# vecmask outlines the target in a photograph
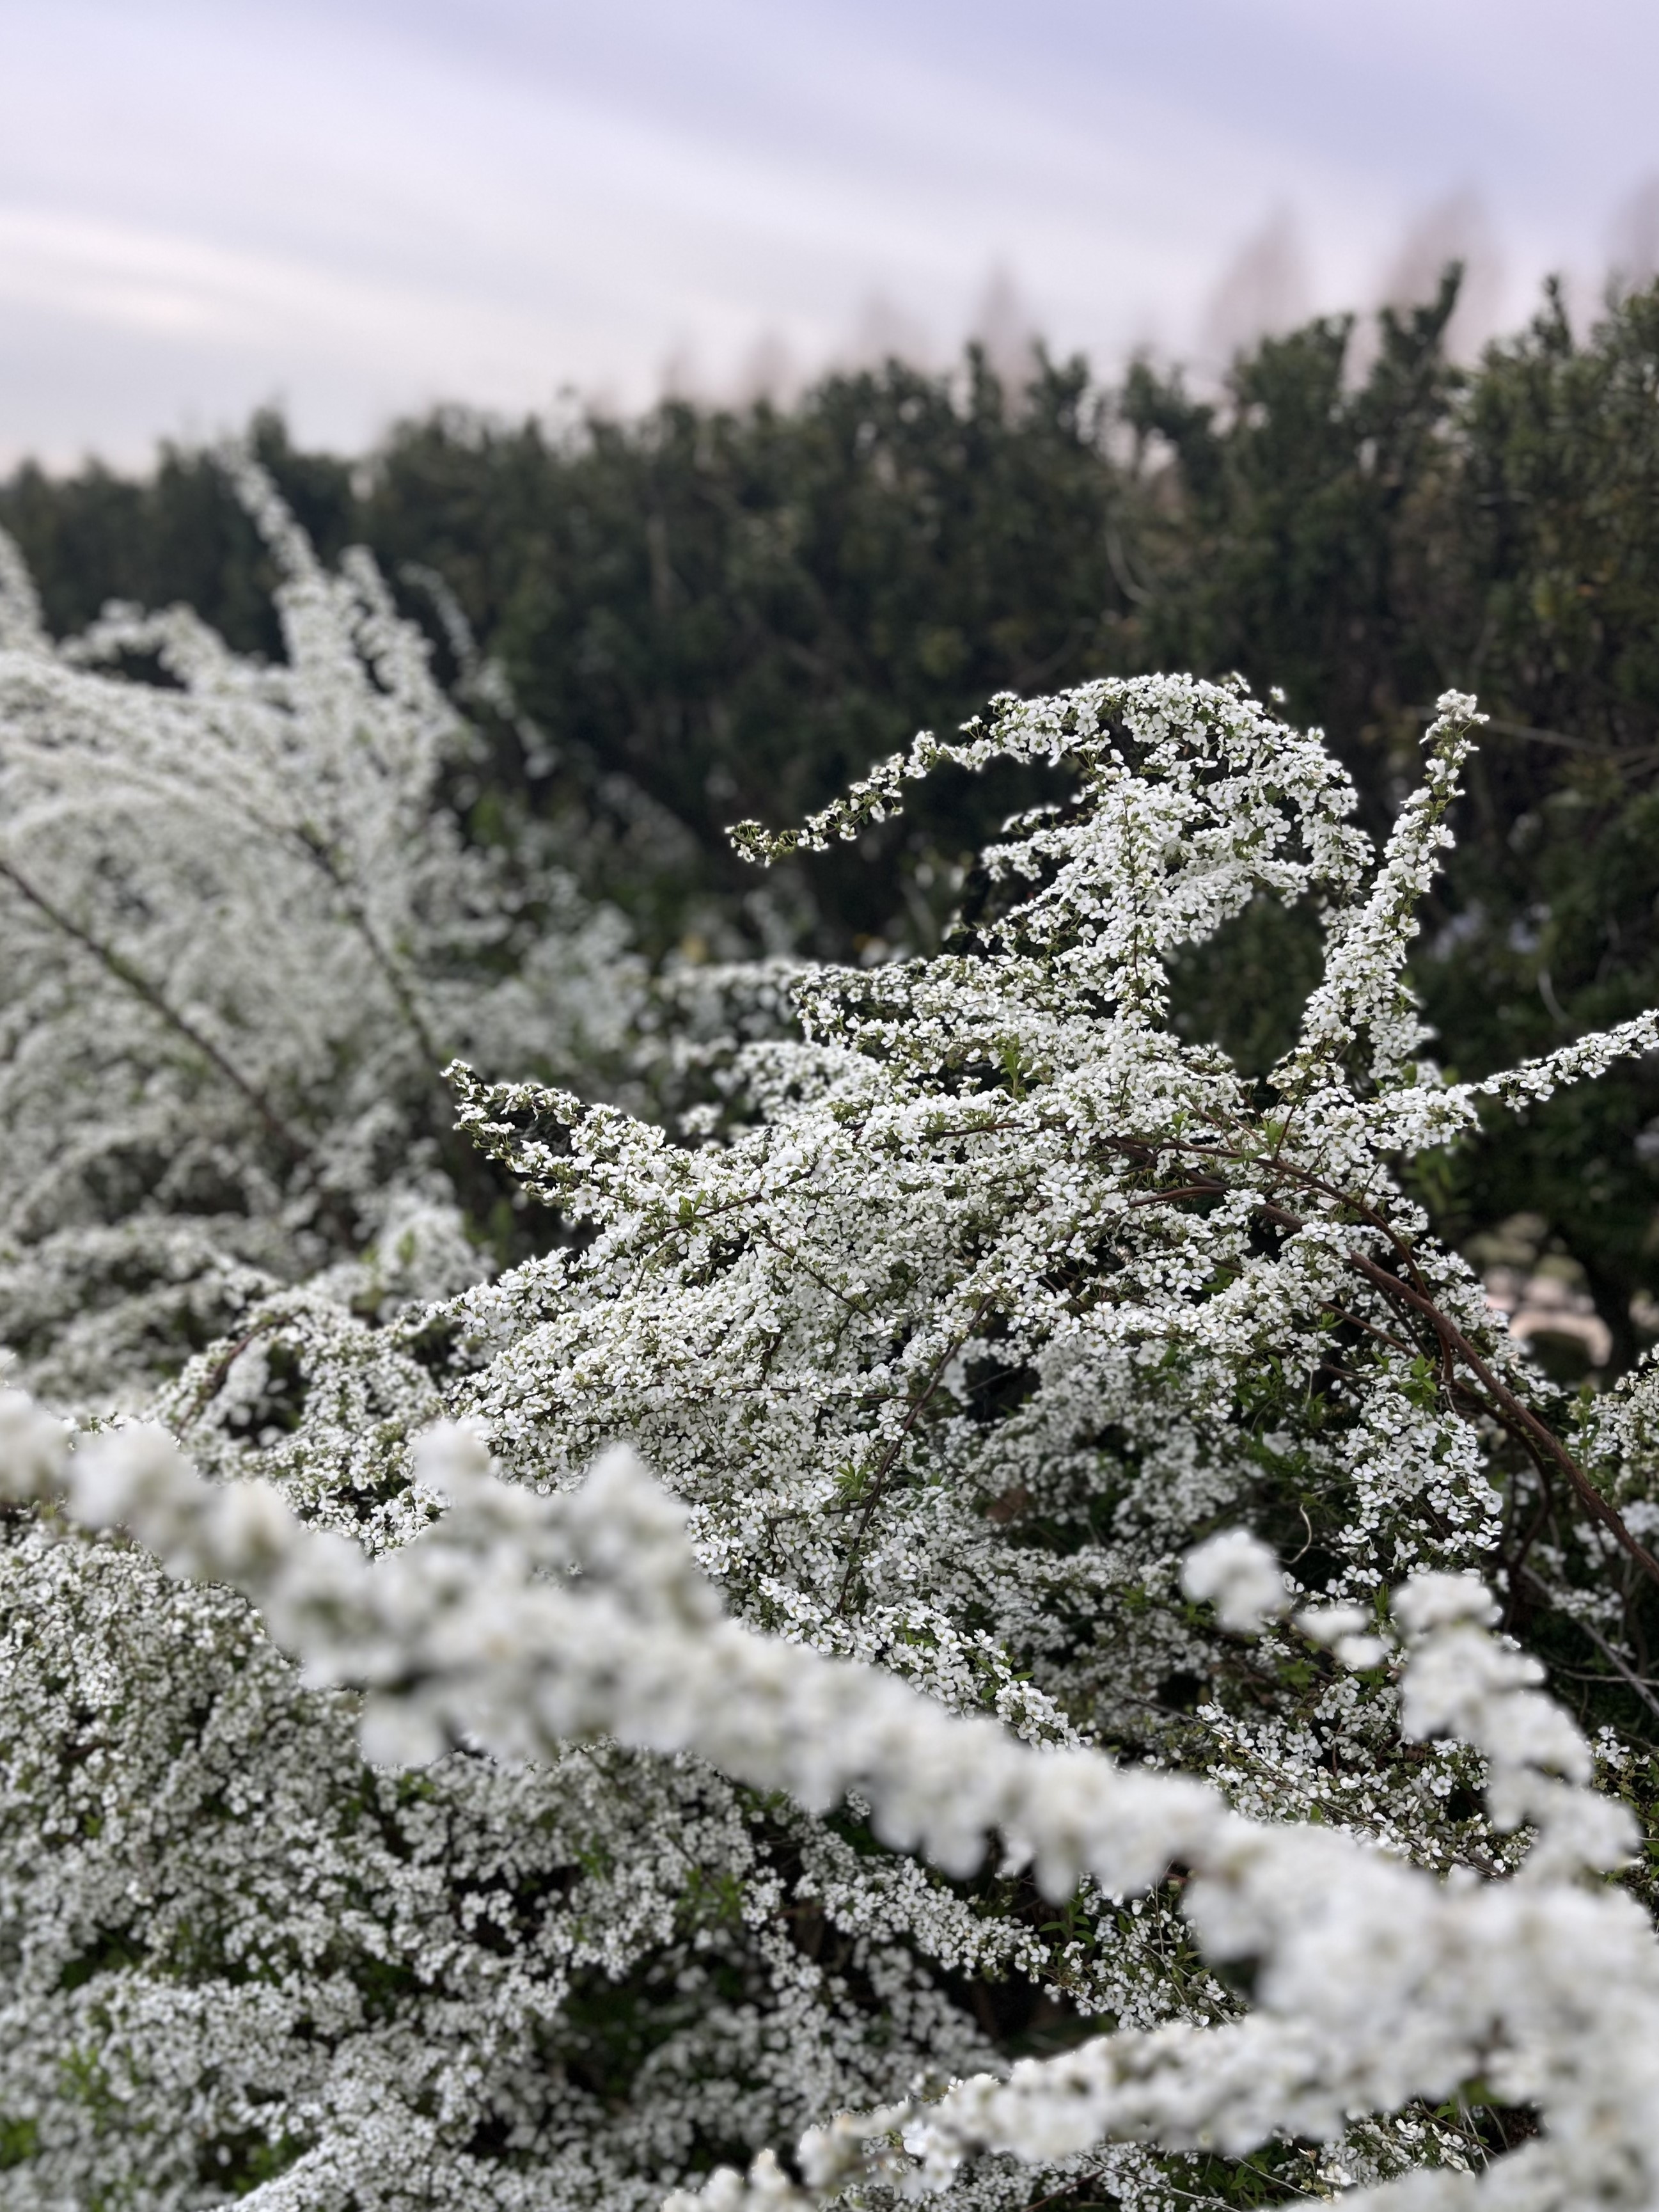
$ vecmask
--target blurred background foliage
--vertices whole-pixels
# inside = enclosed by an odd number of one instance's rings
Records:
[[[444,592],[511,680],[516,707],[474,700],[491,748],[467,797],[483,835],[507,814],[578,821],[590,886],[626,909],[648,951],[697,959],[765,949],[867,959],[938,943],[983,838],[1039,788],[1015,777],[930,785],[913,813],[850,849],[759,879],[729,852],[723,830],[741,817],[790,823],[921,726],[952,727],[1000,690],[1045,691],[1100,673],[1173,667],[1284,687],[1292,719],[1320,724],[1358,781],[1366,826],[1382,832],[1417,775],[1418,738],[1440,690],[1474,689],[1492,720],[1461,809],[1459,848],[1420,938],[1415,974],[1449,1068],[1472,1076],[1659,1000],[1659,286],[1613,301],[1594,330],[1577,337],[1553,291],[1529,327],[1460,368],[1443,348],[1459,280],[1449,270],[1435,300],[1367,325],[1328,318],[1241,355],[1218,398],[1140,362],[1115,387],[1038,354],[1023,388],[1007,387],[978,351],[945,376],[902,365],[830,376],[790,409],[665,402],[641,420],[511,424],[452,410],[403,425],[358,459],[297,451],[278,416],[258,417],[252,437],[325,556],[355,540],[372,546],[458,685],[468,676]],[[1605,1322],[1615,1370],[1659,1333],[1659,1067],[1638,1063],[1420,1170],[1420,1189],[1443,1232],[1484,1263],[1552,1277]],[[0,519],[21,543],[57,630],[77,629],[110,599],[193,605],[239,648],[275,651],[265,556],[208,459],[168,448],[148,479],[20,470],[0,487]],[[1319,957],[1312,927],[1264,905],[1181,968],[1178,1018],[1263,1072],[1283,1046]],[[1585,1361],[1585,1331],[1538,1342],[1568,1373]]]

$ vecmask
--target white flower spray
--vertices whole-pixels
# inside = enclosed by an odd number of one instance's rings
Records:
[[[463,1127],[558,1217],[555,1249],[453,1295],[352,1309],[328,1274],[261,1297],[150,1402],[154,1427],[60,1427],[9,1401],[0,1608],[9,1716],[0,1842],[0,2171],[22,2212],[89,2201],[391,2212],[439,2201],[520,2212],[653,2206],[678,2188],[732,2207],[933,2192],[959,2212],[1092,2190],[1132,2211],[1359,2190],[1400,2205],[1655,2203],[1654,1942],[1638,1894],[1612,1885],[1633,1830],[1504,1620],[1586,1650],[1638,1712],[1659,1495],[1651,1376],[1583,1408],[1540,1377],[1408,1193],[1413,1156],[1659,1041],[1650,1017],[1481,1083],[1442,1081],[1403,979],[1414,902],[1431,880],[1474,709],[1451,696],[1428,739],[1428,778],[1374,866],[1339,769],[1234,686],[1146,678],[996,708],[952,743],[926,738],[807,828],[806,843],[849,836],[935,765],[1048,761],[1074,787],[991,848],[986,902],[941,956],[871,969],[724,974],[672,1058],[693,1099],[675,1133],[549,1085],[451,1074]],[[1315,902],[1329,955],[1298,1036],[1261,1085],[1173,1025],[1167,963],[1267,896]]]

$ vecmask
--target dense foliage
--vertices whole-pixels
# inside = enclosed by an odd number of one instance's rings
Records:
[[[0,671],[10,809],[1,912],[17,986],[9,1265],[36,1395],[0,1401],[5,1707],[0,2157],[18,2205],[641,2207],[710,2175],[715,2203],[796,2204],[926,2186],[962,2206],[1261,2201],[1416,2173],[1438,2202],[1650,2203],[1644,2062],[1659,1996],[1645,1900],[1583,1888],[1626,1863],[1639,1810],[1659,1509],[1650,1377],[1577,1401],[1534,1370],[1396,1171],[1659,1044],[1650,1014],[1480,1084],[1443,1079],[1402,973],[1470,743],[1473,702],[1449,693],[1380,858],[1335,758],[1230,684],[1105,679],[920,738],[796,830],[736,834],[752,865],[854,842],[945,772],[1043,774],[1066,793],[1006,826],[945,949],[872,967],[672,968],[649,989],[616,923],[564,881],[528,902],[526,848],[463,833],[453,788],[470,743],[365,556],[324,570],[255,466],[231,475],[282,570],[283,662],[250,665],[191,621],[114,613],[78,645],[53,647],[15,570]],[[1296,1032],[1266,1079],[1176,1024],[1171,970],[1267,902],[1309,918],[1324,950]],[[550,1223],[497,1251],[429,1092],[440,1041],[531,1066],[514,1081],[449,1067],[460,1133]],[[1565,1661],[1598,1749],[1532,1692],[1536,1666],[1498,1640],[1487,1576],[1509,1624]],[[620,1461],[583,1474],[618,1438],[640,1447],[677,1503]],[[669,1123],[594,1098],[607,1069]],[[466,688],[512,724],[511,695],[474,666]],[[799,2183],[775,2158],[805,2129]]]
[[[500,1071],[597,1074],[626,1030],[635,986],[615,918],[588,908],[544,837],[533,855],[486,850],[465,837],[445,785],[477,750],[365,556],[328,576],[255,465],[240,457],[228,472],[277,565],[284,660],[268,668],[237,659],[187,609],[154,617],[117,605],[67,646],[47,636],[26,571],[0,557],[0,1339],[52,1393],[97,1403],[229,1330],[248,1301],[335,1266],[334,1292],[368,1310],[471,1281],[501,1192],[456,1140],[437,1070],[461,1048]]]
[[[757,884],[725,841],[732,819],[796,820],[920,726],[950,731],[1003,687],[1030,694],[1103,674],[1173,667],[1285,686],[1292,717],[1325,728],[1379,835],[1414,779],[1417,738],[1446,684],[1478,690],[1492,720],[1456,817],[1460,843],[1413,965],[1416,982],[1460,1072],[1478,1075],[1650,1002],[1656,994],[1654,769],[1659,762],[1659,290],[1631,295],[1577,338],[1552,297],[1532,327],[1463,372],[1443,356],[1452,284],[1435,301],[1364,330],[1332,318],[1241,357],[1219,404],[1143,367],[1109,389],[1077,364],[1043,367],[1025,393],[1003,391],[981,359],[944,380],[902,368],[832,376],[792,410],[665,405],[640,422],[508,427],[451,412],[403,427],[363,463],[295,451],[275,419],[255,426],[259,451],[324,553],[368,543],[456,673],[428,584],[439,574],[541,732],[484,713],[493,756],[475,805],[585,813],[587,889],[630,914],[645,951],[934,950],[974,854],[1009,809],[1047,794],[1031,777],[940,778],[905,821]],[[1625,1364],[1659,1323],[1656,1077],[1640,1064],[1589,1096],[1498,1129],[1421,1187],[1445,1236],[1587,1287]],[[21,471],[0,489],[0,519],[27,553],[54,633],[79,630],[111,596],[153,606],[185,600],[240,650],[276,651],[270,556],[208,459],[170,451],[149,480]],[[1176,978],[1182,1020],[1262,1073],[1285,1045],[1318,963],[1312,938],[1259,909]]]
[[[444,421],[409,430],[362,475],[286,449],[171,460],[154,484],[13,483],[41,578],[0,538],[0,1339],[15,1388],[0,1393],[0,2195],[23,2211],[251,2203],[264,2212],[647,2207],[787,2212],[934,2193],[952,2207],[1244,2205],[1339,2197],[1381,2209],[1658,2205],[1652,1644],[1659,1630],[1659,1370],[1634,1353],[1651,1265],[1644,1082],[1659,1051],[1644,945],[1641,556],[1656,310],[1633,300],[1583,349],[1554,317],[1465,380],[1438,354],[1449,297],[1394,322],[1358,384],[1334,325],[1262,349],[1221,413],[1139,372],[1116,402],[1050,368],[1017,407],[979,365],[956,389],[902,372],[834,382],[795,416],[662,416],[558,442]],[[1504,1325],[1478,1269],[1594,1283],[1623,1378],[1579,1392]],[[1281,650],[1299,702],[1329,678],[1333,744],[1224,679],[1087,672],[1176,653],[1213,663]],[[163,547],[223,623],[85,604],[106,547],[148,599]],[[1456,636],[1473,620],[1498,711],[1483,769]],[[367,551],[319,559],[279,480],[331,546],[366,520],[403,600]],[[939,724],[834,795],[864,755],[922,715]],[[1626,565],[1547,592],[1616,541]],[[1559,727],[1522,720],[1547,677]]]

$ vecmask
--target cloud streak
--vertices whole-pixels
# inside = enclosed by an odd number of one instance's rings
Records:
[[[355,0],[112,8],[106,0],[0,0],[0,74],[9,110],[0,141],[0,461],[32,450],[65,461],[88,447],[134,461],[156,434],[234,421],[266,397],[284,398],[303,435],[358,444],[394,413],[454,397],[511,410],[548,406],[562,386],[648,399],[671,355],[696,358],[711,385],[750,378],[761,347],[806,369],[859,349],[876,299],[943,348],[971,326],[994,270],[1008,270],[1040,328],[1111,363],[1146,340],[1185,354],[1215,341],[1226,271],[1276,223],[1296,245],[1264,313],[1380,296],[1404,234],[1461,192],[1486,210],[1509,275],[1489,313],[1518,313],[1545,266],[1600,267],[1612,209],[1640,183],[1636,96],[1659,62],[1659,23],[1635,0],[1579,7],[1364,0],[1338,13],[1297,0],[1034,0],[1018,12],[977,0],[804,0],[791,9],[714,0],[691,12],[654,0],[579,7],[565,0]],[[1236,343],[1252,313],[1246,284],[1221,320]]]

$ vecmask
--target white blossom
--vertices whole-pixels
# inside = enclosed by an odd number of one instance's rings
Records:
[[[1188,1555],[1182,1569],[1182,1585],[1190,1598],[1213,1602],[1220,1626],[1241,1632],[1256,1632],[1288,1608],[1289,1596],[1282,1574],[1272,1550],[1244,1529],[1231,1529],[1211,1537]]]
[[[823,1658],[721,1620],[713,1589],[696,1574],[682,1514],[628,1453],[613,1451],[570,1498],[544,1500],[491,1477],[474,1436],[452,1431],[425,1448],[447,1513],[408,1547],[375,1560],[299,1521],[270,1489],[204,1483],[161,1432],[136,1427],[53,1455],[21,1405],[0,1400],[0,1424],[24,1449],[0,1474],[5,1496],[59,1498],[83,1527],[125,1527],[177,1573],[234,1582],[259,1604],[275,1635],[320,1676],[367,1686],[362,1729],[371,1757],[423,1762],[459,1736],[511,1759],[556,1753],[566,1739],[602,1733],[654,1753],[692,1750],[742,1781],[825,1810],[851,1790],[867,1801],[883,1840],[967,1875],[998,1830],[1010,1862],[1033,1861],[1044,1893],[1060,1902],[1085,1873],[1115,1893],[1150,1888],[1174,1862],[1188,1869],[1183,1909],[1212,1959],[1254,1962],[1258,2002],[1242,2021],[1103,2038],[1056,2060],[1034,2061],[808,2135],[795,2189],[764,2153],[743,2189],[720,2179],[707,2197],[672,2196],[671,2209],[821,2205],[866,2171],[895,2176],[884,2139],[898,2134],[913,2161],[903,2186],[947,2187],[963,2157],[998,2150],[1048,2163],[1116,2136],[1244,2153],[1279,2130],[1334,2139],[1358,2112],[1446,2099],[1486,2069],[1545,2115],[1557,2177],[1571,2175],[1574,2203],[1653,2201],[1659,2186],[1650,2118],[1659,2087],[1659,1942],[1628,1899],[1579,1889],[1571,1877],[1621,1865],[1637,1840],[1627,1814],[1588,1793],[1589,1747],[1564,1712],[1531,1688],[1541,1670],[1480,1626],[1492,1601],[1469,1577],[1420,1576],[1395,1595],[1395,1615],[1407,1644],[1402,1712],[1407,1733],[1454,1730],[1485,1754],[1498,1822],[1534,1821],[1540,1842],[1515,1881],[1446,1883],[1329,1831],[1243,1820],[1212,1790],[1174,1775],[1121,1770],[1097,1753],[1030,1747],[988,1720],[957,1717],[876,1669]],[[1209,1546],[1190,1578],[1236,1594],[1240,1578]],[[1252,1545],[1248,1587],[1264,1578]]]
[[[512,1032],[521,939],[481,892],[494,986],[481,994],[391,850],[442,717],[364,574],[300,575],[289,663],[251,670],[178,628],[184,691],[128,684],[52,651],[14,592],[1,663],[32,765],[131,736],[124,792],[158,762],[156,863],[123,830],[144,927],[112,949],[200,987],[203,1038],[266,1048],[332,1166],[279,1168],[253,1103],[105,987],[57,924],[27,935],[15,1036],[40,1040],[0,1101],[44,1201],[133,1141],[127,1070],[162,1066],[143,1127],[186,1164],[210,1141],[239,1176],[236,1222],[266,1224],[195,1313],[234,1319],[126,1420],[155,1307],[76,1291],[158,1268],[185,1303],[232,1243],[159,1186],[131,1206],[15,1235],[5,1295],[50,1351],[56,1415],[0,1403],[0,1638],[9,1723],[0,1768],[0,2172],[21,2212],[97,2202],[393,2212],[439,2201],[513,2212],[643,2207],[707,2181],[717,2205],[942,2189],[954,2212],[1006,2212],[1080,2184],[1142,2212],[1207,2191],[1559,2207],[1654,2203],[1654,1942],[1628,1856],[1641,1747],[1577,1729],[1522,1647],[1534,1609],[1638,1703],[1650,1691],[1627,1622],[1659,1568],[1659,1439],[1651,1371],[1581,1407],[1543,1378],[1402,1186],[1401,1161],[1659,1039],[1650,1017],[1476,1085],[1441,1083],[1403,978],[1474,716],[1453,696],[1429,738],[1427,781],[1374,862],[1340,768],[1231,684],[1113,678],[918,743],[793,838],[740,833],[757,854],[848,837],[936,763],[1051,763],[1072,795],[1010,825],[986,857],[987,901],[939,955],[863,970],[766,964],[663,981],[638,1060],[685,1109],[673,1127],[582,1096],[583,1057],[637,1000],[635,972],[579,906],[535,941],[577,997]],[[435,1072],[357,920],[300,898],[291,936],[271,885],[320,880],[294,842],[286,744],[341,792],[351,867],[406,935],[377,930],[450,1072],[461,1126],[549,1214],[542,1256],[476,1281],[429,1162],[399,1156],[410,1091]],[[1297,1041],[1260,1085],[1173,1024],[1170,969],[1263,896],[1314,904],[1330,954]],[[251,793],[281,834],[204,847],[204,868],[275,977],[243,1029],[209,989],[179,751],[205,714],[216,821]],[[336,1188],[380,1231],[368,1259],[319,1224]],[[438,887],[477,883],[465,843],[434,830]],[[1543,2134],[1503,2155],[1496,2110],[1540,2115]],[[416,765],[379,785],[352,732]],[[28,834],[79,868],[43,799]],[[312,961],[318,1002],[279,1019]]]
[[[617,921],[584,902],[567,866],[543,866],[532,887],[466,837],[447,789],[478,746],[429,672],[425,644],[361,550],[328,574],[256,462],[232,449],[223,464],[270,549],[286,658],[270,665],[236,657],[185,608],[154,615],[113,605],[83,636],[57,645],[46,635],[15,549],[0,539],[0,1332],[45,1389],[78,1403],[134,1397],[191,1348],[234,1326],[262,1293],[333,1267],[333,1294],[366,1311],[451,1294],[484,1271],[463,1230],[445,1141],[440,1066],[463,1049],[503,1073],[534,1062],[569,1074],[620,1042],[638,991]]]

